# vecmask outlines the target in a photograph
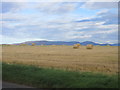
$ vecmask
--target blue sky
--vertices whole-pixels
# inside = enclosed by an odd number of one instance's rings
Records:
[[[62,2],[1,2],[2,6],[1,8],[0,15],[2,15],[0,22],[2,25],[2,33],[0,34],[0,38],[2,38],[2,42],[1,40],[0,43],[9,43],[7,44],[13,43],[17,43],[27,41],[39,40],[60,41],[77,41],[81,42],[86,41],[92,41],[100,43],[117,43],[118,41],[118,27],[117,23],[118,18],[117,3],[109,2]]]

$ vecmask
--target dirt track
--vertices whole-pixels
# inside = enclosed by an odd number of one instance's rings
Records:
[[[14,83],[6,82],[2,82],[2,88],[34,88],[32,87],[27,86]]]

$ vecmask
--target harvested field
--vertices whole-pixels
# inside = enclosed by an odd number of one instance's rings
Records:
[[[2,49],[2,60],[3,62],[12,63],[17,63],[24,64],[35,65],[40,67],[55,68],[69,70],[78,71],[99,72],[115,74],[118,73],[118,47],[116,46],[94,46],[94,48],[90,50],[86,49],[86,46],[81,46],[81,47],[77,49],[73,49],[73,46],[67,46],[63,45],[57,46],[58,45],[54,46],[50,45],[52,46],[3,46]]]

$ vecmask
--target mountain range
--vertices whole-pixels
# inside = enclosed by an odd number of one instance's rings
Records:
[[[19,43],[14,44],[17,45],[23,44],[32,45],[30,44],[35,43],[37,45],[73,45],[78,43],[82,45],[92,44],[94,45],[107,46],[105,45],[116,46],[120,46],[120,42],[118,45],[117,43],[115,44],[104,43],[104,44],[97,43],[90,41],[81,42],[73,41],[68,41],[70,42],[66,41],[25,41],[27,42]]]

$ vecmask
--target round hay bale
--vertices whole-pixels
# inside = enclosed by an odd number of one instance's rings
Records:
[[[32,43],[32,46],[35,46],[35,43]]]
[[[75,45],[80,46],[81,46],[79,43]]]
[[[79,47],[80,46],[76,44],[74,45],[73,46],[74,49],[78,49]]]
[[[86,49],[93,49],[93,45],[92,44],[88,44],[86,47]]]

